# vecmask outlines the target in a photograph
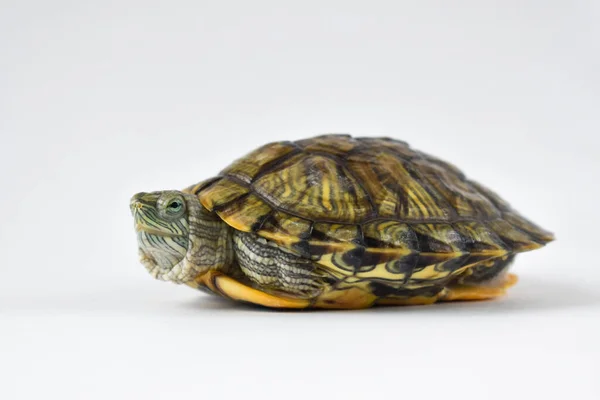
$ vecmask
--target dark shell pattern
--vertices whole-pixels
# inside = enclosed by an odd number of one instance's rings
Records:
[[[347,282],[362,280],[382,282],[408,290],[436,284],[442,286],[458,276],[466,276],[475,266],[492,265],[499,260],[508,260],[515,253],[537,249],[553,239],[552,235],[521,216],[493,192],[479,184],[470,180],[455,166],[411,148],[404,142],[387,138],[353,138],[347,135],[327,135],[294,142],[277,142],[262,146],[224,169],[219,176],[189,188],[207,209],[216,212],[227,224],[240,231],[253,232],[302,256],[313,259],[337,279]]]

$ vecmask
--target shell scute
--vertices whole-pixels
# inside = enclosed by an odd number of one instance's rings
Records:
[[[313,229],[312,237],[317,239],[342,242],[351,242],[358,243],[361,239],[358,225],[339,224],[323,223],[315,223]]]
[[[354,149],[359,144],[355,139],[348,135],[339,134],[339,135],[334,134],[332,135],[325,135],[309,139],[297,141],[296,144],[307,152],[321,152],[341,156]]]
[[[465,180],[463,175],[457,175],[452,168],[443,166],[438,163],[432,162],[428,160],[422,159],[414,161],[413,165],[434,189],[442,195],[446,202],[450,204],[459,217],[492,219],[501,217],[500,211],[494,206],[492,202],[485,197]]]
[[[298,151],[297,147],[293,144],[289,142],[274,142],[262,146],[243,157],[235,161],[228,167],[221,171],[221,175],[232,176],[244,182],[249,183],[260,173],[266,169],[272,163],[278,163],[282,158]]]
[[[540,227],[519,214],[515,210],[503,213],[503,219],[505,220],[515,227],[531,236],[535,240],[543,243],[548,242],[554,239],[554,234]]]
[[[501,219],[497,219],[486,223],[513,252],[523,252],[533,250],[542,247],[544,243],[535,239],[533,236],[517,228],[505,220]]]
[[[433,224],[413,224],[411,227],[415,233],[419,244],[419,249],[421,253],[432,253],[436,254],[441,253],[466,253],[467,249],[463,237],[449,224],[439,223]]]
[[[500,255],[505,254],[510,250],[507,246],[494,231],[481,222],[477,221],[465,221],[461,222],[453,223],[453,228],[460,234],[467,250],[473,254],[490,254]]]
[[[289,245],[310,238],[312,227],[312,221],[302,218],[290,215],[282,211],[273,211],[257,232],[260,235],[277,243],[284,245]]]
[[[283,162],[278,168],[263,175],[251,185],[257,194],[266,199],[276,207],[295,215],[306,216],[314,220],[323,220],[350,223],[359,222],[373,213],[369,197],[356,178],[348,174],[335,160],[321,155],[307,154],[299,154]]]
[[[363,225],[362,228],[365,242],[369,247],[384,248],[395,248],[404,249],[410,252],[418,252],[419,248],[416,234],[407,224],[395,221],[385,220],[379,220]]]
[[[410,160],[416,157],[420,157],[420,153],[413,150],[406,142],[386,137],[364,137],[356,139],[364,145],[362,149],[362,154],[375,154],[383,152],[387,152],[394,155],[399,156],[407,160]]]
[[[474,188],[494,204],[496,208],[502,212],[511,211],[511,206],[496,193],[490,189],[483,185],[482,185],[475,181],[468,180],[470,186]]]
[[[203,189],[199,195],[199,199],[202,205],[209,210],[217,209],[249,193],[250,192],[249,188],[241,185],[229,179],[225,178],[217,181]]]
[[[353,154],[347,160],[348,166],[361,181],[366,189],[370,194],[377,209],[379,217],[397,218],[405,220],[421,221],[426,220],[450,220],[453,211],[445,201],[435,192],[431,191],[426,182],[412,171],[405,161],[388,152],[381,152],[374,154]]]
[[[250,232],[256,230],[269,216],[274,210],[259,197],[254,194],[250,194],[241,198],[236,201],[229,203],[223,208],[216,211],[219,216],[231,226],[235,229],[245,232]]]

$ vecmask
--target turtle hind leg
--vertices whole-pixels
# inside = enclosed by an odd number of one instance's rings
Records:
[[[480,300],[485,300],[503,296],[506,292],[507,289],[517,283],[518,279],[516,275],[510,273],[498,277],[486,283],[474,284],[454,284],[446,288],[441,296],[440,295],[439,301],[457,301]]]
[[[448,285],[440,297],[440,301],[484,300],[503,296],[508,288],[517,283],[517,276],[508,272],[509,267],[515,257],[514,253],[481,262],[470,268],[464,274],[455,281]]]

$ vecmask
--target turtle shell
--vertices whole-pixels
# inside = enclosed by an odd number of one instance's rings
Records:
[[[270,143],[237,160],[221,172],[219,176],[186,189],[197,194],[202,205],[235,229],[246,232],[253,232],[300,255],[313,259],[338,277],[402,282],[403,287],[420,287],[424,281],[443,283],[469,268],[509,257],[514,253],[537,249],[553,239],[552,235],[521,216],[492,191],[470,180],[455,166],[411,148],[404,142],[387,138],[353,138],[347,135],[325,135],[295,142]]]

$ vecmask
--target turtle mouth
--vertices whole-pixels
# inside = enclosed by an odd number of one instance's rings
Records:
[[[177,234],[172,232],[165,231],[151,227],[142,223],[141,224],[139,221],[135,223],[135,230],[138,232],[144,232],[151,235],[167,237],[179,237],[184,235]]]
[[[152,252],[146,248],[141,246],[138,248],[139,258],[140,262],[145,266],[147,270],[151,273],[155,270],[157,275],[160,270],[160,266],[152,255]]]

